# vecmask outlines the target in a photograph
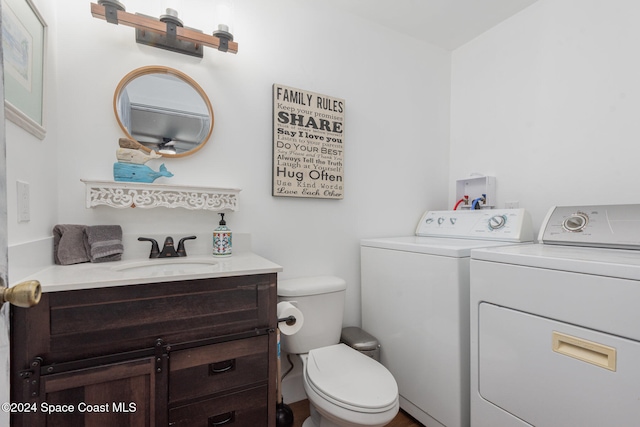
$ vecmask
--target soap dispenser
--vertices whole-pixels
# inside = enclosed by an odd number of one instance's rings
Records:
[[[224,219],[224,213],[220,213],[221,219],[218,227],[214,230],[213,235],[213,255],[217,257],[230,256],[232,252],[232,233],[230,229],[226,226],[226,222]]]

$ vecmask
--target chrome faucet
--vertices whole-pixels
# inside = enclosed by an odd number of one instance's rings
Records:
[[[196,236],[187,236],[179,240],[177,251],[174,247],[174,242],[172,237],[166,237],[162,251],[160,251],[158,243],[155,239],[143,237],[139,237],[137,241],[149,241],[152,245],[150,254],[149,258],[187,257],[184,242],[186,240],[196,239]]]

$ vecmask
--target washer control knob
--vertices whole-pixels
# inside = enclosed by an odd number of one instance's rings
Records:
[[[488,224],[490,230],[497,230],[505,226],[507,221],[507,219],[505,215],[494,215],[489,219]]]
[[[563,228],[567,231],[572,232],[582,232],[588,223],[589,219],[587,214],[580,212],[576,212],[565,219],[562,224]]]
[[[445,220],[445,218],[443,217],[439,217],[437,221],[438,225],[441,225]]]
[[[426,224],[430,224],[434,221],[433,218],[427,218],[425,221]]]

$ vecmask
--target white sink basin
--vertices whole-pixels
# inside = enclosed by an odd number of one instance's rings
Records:
[[[197,274],[217,271],[218,262],[213,260],[193,259],[195,260],[181,259],[156,259],[144,261],[133,262],[113,267],[112,270],[127,273],[132,273],[136,275],[153,276],[168,276],[182,274]]]

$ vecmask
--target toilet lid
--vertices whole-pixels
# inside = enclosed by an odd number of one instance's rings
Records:
[[[311,350],[308,355],[306,370],[308,379],[316,391],[337,401],[356,407],[368,409],[382,409],[394,404],[398,397],[397,383],[389,371],[381,364],[369,357],[343,344],[340,344]]]

